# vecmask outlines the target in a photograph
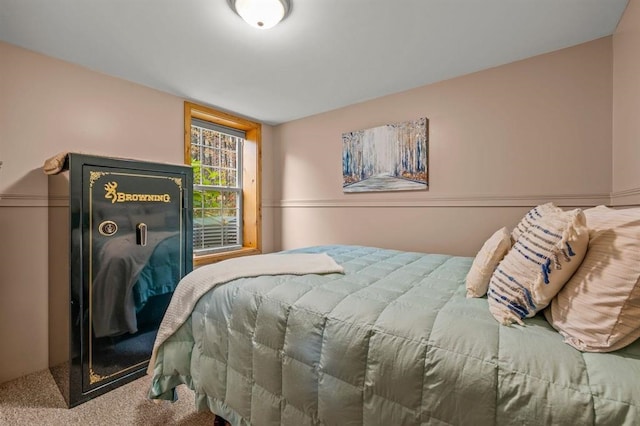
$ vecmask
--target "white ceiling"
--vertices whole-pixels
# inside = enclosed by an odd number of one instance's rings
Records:
[[[272,30],[259,30],[248,26],[229,7],[226,0],[0,0],[0,40],[128,80],[270,124],[280,123],[581,43],[612,34],[629,0],[292,0],[291,14]]]

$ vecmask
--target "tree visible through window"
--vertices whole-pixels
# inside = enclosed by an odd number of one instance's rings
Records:
[[[237,256],[259,253],[261,248],[260,180],[261,132],[260,124],[206,107],[185,101],[185,163],[192,166],[194,175],[193,202],[193,234],[194,264],[199,265]]]
[[[244,133],[214,125],[194,118],[191,125],[191,163],[194,175],[193,208],[193,246],[196,254],[223,250],[242,248],[241,192],[242,168],[237,165],[242,164],[241,157]]]

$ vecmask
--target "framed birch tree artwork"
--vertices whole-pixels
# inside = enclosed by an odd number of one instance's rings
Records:
[[[426,190],[428,186],[428,118],[420,118],[419,119],[381,126],[363,130],[342,133],[343,147],[342,159],[343,169],[343,192],[407,191],[412,190]]]

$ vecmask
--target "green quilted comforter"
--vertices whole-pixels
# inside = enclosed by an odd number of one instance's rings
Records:
[[[472,258],[406,252],[354,246],[324,246],[293,251],[311,253],[326,252],[345,268],[345,274],[289,276],[283,275],[240,279],[215,287],[199,300],[189,319],[159,348],[149,397],[170,400],[177,385],[184,383],[195,391],[197,408],[214,411],[234,425],[573,425],[631,425],[640,423],[640,340],[623,350],[606,354],[582,353],[567,345],[540,315],[526,321],[526,326],[501,326],[490,316],[486,299],[466,299],[464,281]]]

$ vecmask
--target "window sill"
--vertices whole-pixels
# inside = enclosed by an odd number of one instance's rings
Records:
[[[212,254],[195,256],[194,255],[193,262],[194,267],[202,266],[202,265],[214,263],[224,260],[243,256],[254,255],[262,253],[258,249],[250,247],[244,247],[244,248],[236,250]]]

